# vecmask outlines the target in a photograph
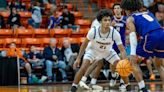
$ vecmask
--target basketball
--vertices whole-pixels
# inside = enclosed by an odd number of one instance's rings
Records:
[[[132,72],[132,68],[129,61],[126,59],[119,61],[116,67],[116,69],[120,76],[126,77],[130,75]]]

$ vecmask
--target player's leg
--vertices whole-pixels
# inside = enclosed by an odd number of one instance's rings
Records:
[[[137,57],[134,57],[137,59],[133,59],[133,62],[132,60],[131,64],[133,68],[133,74],[138,83],[140,89],[145,88],[145,84],[142,76],[143,76],[141,70],[139,66],[138,67]]]
[[[97,62],[93,62],[91,66],[90,64],[90,66],[85,73],[81,80],[81,81],[86,82],[87,80],[87,79],[91,73],[96,67],[97,66]]]
[[[155,74],[153,73],[152,64],[152,60],[151,59],[147,59],[146,62],[147,67],[149,71],[150,79],[151,80],[155,80]]]
[[[102,59],[97,61],[96,60],[97,65],[94,71],[94,77],[92,78],[97,79],[104,64],[103,62],[105,61]],[[95,83],[91,81],[91,84],[97,84]]]
[[[154,31],[153,35],[152,33],[153,38],[158,38],[156,39],[155,40],[156,44],[155,43],[156,46],[154,50],[154,55],[155,53],[154,57],[155,55],[154,61],[156,62],[154,62],[158,71],[160,75],[160,77],[164,85],[164,30],[160,29],[161,30]],[[155,39],[153,39],[151,39],[153,40]]]
[[[154,54],[152,53],[155,46],[156,45],[152,45],[155,44],[151,39],[150,35],[151,34],[147,35],[141,40],[140,41],[137,46],[136,53],[138,56],[131,56],[131,64],[133,68],[133,74],[138,83],[139,89],[141,92],[148,92],[148,90],[145,85],[145,81],[144,83],[142,72],[139,66],[138,65],[137,59],[139,55],[140,56],[147,58],[154,56]]]
[[[90,65],[95,59],[95,55],[97,55],[96,52],[97,51],[89,50],[85,53],[85,54],[83,58],[83,61],[81,66],[79,70],[76,74],[72,85],[71,92],[76,92],[77,88],[77,86],[79,83],[79,82],[86,71]]]
[[[82,77],[85,72],[90,65],[90,63],[91,65],[90,60],[86,59],[84,59],[82,64],[79,70],[76,74],[72,85],[71,92],[76,92],[78,84]]]
[[[155,58],[155,62],[154,62],[157,69],[160,75],[160,77],[162,81],[163,85],[164,83],[164,71],[163,58]]]
[[[98,63],[97,61],[96,61],[92,63],[86,71],[84,76],[82,78],[80,82],[79,81],[79,86],[82,88],[86,89],[90,89],[90,88],[89,85],[88,87],[86,83],[87,79],[91,73],[92,71],[93,73],[93,71],[96,67]]]
[[[90,82],[91,86],[92,89],[96,89],[101,90],[102,88],[102,87],[95,85],[97,81],[97,79],[101,70],[101,68],[102,68],[104,64],[103,63],[103,59],[99,60],[95,60],[95,62],[93,62],[93,63],[87,70],[85,74],[86,77],[87,75],[86,79],[83,75],[83,77],[79,84],[82,88],[89,89],[91,88],[89,88],[88,87],[85,83],[87,79],[87,78],[92,71],[94,70],[94,74],[93,72],[94,75],[92,79],[91,80],[91,84]]]
[[[116,69],[114,65],[110,64],[110,66],[109,66],[111,70],[111,78],[110,83],[109,83],[111,87],[115,86],[116,84],[116,80],[117,80],[119,76],[117,72],[116,73]],[[119,61],[114,61],[117,62]]]
[[[96,85],[98,77],[102,68],[104,64],[104,60],[102,59],[95,62],[97,62],[97,65],[94,71],[94,75],[92,79],[91,80],[90,85],[92,89],[97,90],[103,90],[103,87]]]
[[[111,70],[115,72],[117,63],[121,60],[120,59],[116,52],[113,50],[110,52],[110,55],[104,59],[107,61],[112,65],[113,70]],[[122,77],[122,78],[124,82],[126,84],[125,86],[124,84],[124,89],[123,87],[119,90],[123,91],[126,90],[126,86],[127,85],[130,83],[129,82],[129,81],[127,77]],[[114,82],[112,82],[116,84],[116,81],[119,75],[118,74],[117,72],[116,75],[112,75],[112,80],[113,78]],[[114,74],[114,73],[113,72],[113,74]]]
[[[120,85],[119,89],[122,91],[131,91],[131,89],[129,85],[130,85],[129,80],[129,79],[130,78],[126,77],[121,76],[121,79],[124,84],[125,85]],[[116,67],[119,61],[120,60],[116,60],[116,62],[115,60],[113,64],[112,64],[114,69],[116,70]]]

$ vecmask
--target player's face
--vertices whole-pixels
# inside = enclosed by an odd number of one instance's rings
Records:
[[[111,22],[111,18],[106,16],[102,18],[101,25],[106,28],[109,28]]]
[[[120,6],[121,5],[117,5],[115,6],[114,7],[114,14],[121,14],[122,10]]]

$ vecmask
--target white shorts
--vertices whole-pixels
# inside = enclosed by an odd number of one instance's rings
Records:
[[[104,59],[110,63],[111,64],[113,64],[115,61],[120,60],[120,59],[116,52],[114,52],[116,51],[112,49],[111,51],[105,52],[101,52],[96,50],[90,49],[88,49],[85,53],[83,59],[83,60],[86,59],[90,60],[90,63],[93,63],[93,61],[98,60]]]

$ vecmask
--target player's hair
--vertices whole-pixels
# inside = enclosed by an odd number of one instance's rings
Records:
[[[127,10],[133,11],[140,10],[143,6],[143,2],[140,0],[122,0],[121,5],[122,9]]]
[[[97,16],[97,20],[100,22],[101,21],[103,17],[108,17],[108,15],[111,19],[113,15],[111,10],[107,9],[102,9],[98,12]]]
[[[121,7],[121,4],[119,3],[114,3],[113,7],[111,8],[115,9],[113,8],[118,5],[119,6]]]

